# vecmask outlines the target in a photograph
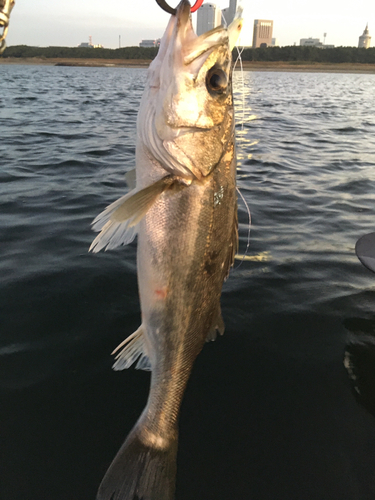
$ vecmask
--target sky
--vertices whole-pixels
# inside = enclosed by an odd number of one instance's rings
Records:
[[[160,9],[155,0],[77,0],[53,1],[49,0],[16,0],[11,16],[7,42],[7,46],[24,44],[31,46],[77,46],[82,42],[88,42],[91,34],[93,44],[101,44],[107,48],[118,48],[121,36],[121,46],[137,46],[142,39],[153,39],[161,37],[169,19],[169,15]],[[371,46],[375,46],[375,0],[316,0],[312,1],[300,0],[274,0],[260,1],[242,0],[245,21],[240,41],[241,45],[250,46],[252,42],[253,23],[254,19],[274,20],[274,35],[281,46],[299,44],[299,39],[308,37],[319,38],[323,43],[324,33],[328,33],[324,43],[339,46],[358,46],[358,39],[368,22],[370,35],[372,35]],[[229,5],[229,0],[210,0],[223,9]],[[179,0],[169,0],[170,6],[176,6]],[[193,25],[196,26],[196,14],[193,14]]]

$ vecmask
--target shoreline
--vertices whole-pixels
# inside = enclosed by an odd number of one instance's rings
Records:
[[[289,72],[316,72],[339,73],[352,73],[375,74],[375,64],[347,63],[314,63],[293,61],[289,62],[243,61],[242,66],[244,71],[266,71]],[[147,68],[152,60],[134,59],[105,59],[51,58],[38,57],[26,58],[17,58],[13,57],[5,58],[0,58],[0,64],[42,65],[51,66],[95,67],[110,67],[133,68]],[[235,70],[240,70],[240,65],[238,62]]]
[[[11,64],[34,65],[57,66],[89,67],[128,67],[147,68],[152,60],[134,59],[111,59],[89,58],[57,58],[35,57],[10,57],[8,58],[0,57],[0,64]]]

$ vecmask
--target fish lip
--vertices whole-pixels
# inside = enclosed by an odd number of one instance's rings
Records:
[[[169,125],[171,129],[181,131],[181,134],[178,135],[185,135],[189,133],[193,133],[203,131],[211,130],[214,127],[212,126],[207,127],[191,126],[175,126]]]
[[[184,25],[188,21],[191,16],[191,5],[189,1],[190,0],[181,0],[181,1],[176,8],[176,14],[178,22],[179,23],[183,23]]]
[[[8,29],[8,25],[3,25],[0,20],[0,56],[4,51],[6,47],[6,42],[5,40],[7,35]],[[3,29],[2,34],[1,31],[2,27]]]
[[[7,35],[9,23],[9,19],[11,11],[14,6],[14,0],[5,0],[0,9],[0,55],[3,53],[6,47],[6,43],[5,40]]]
[[[5,29],[9,24],[9,17],[5,14],[1,12],[0,13],[0,28],[3,27]]]
[[[5,28],[9,25],[9,21],[10,15],[15,3],[14,0],[5,0],[3,4],[0,8],[0,26],[2,26]]]

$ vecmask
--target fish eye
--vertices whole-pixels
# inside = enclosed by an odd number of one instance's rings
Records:
[[[217,67],[212,67],[208,72],[206,78],[206,86],[209,92],[219,93],[223,93],[226,89],[228,84],[228,80],[227,75],[223,70]]]

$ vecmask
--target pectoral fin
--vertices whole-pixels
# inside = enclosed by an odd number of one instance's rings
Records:
[[[134,189],[126,195],[121,198],[110,205],[100,214],[96,218],[92,224],[93,231],[101,231],[91,245],[89,251],[96,253],[105,248],[106,250],[115,248],[121,245],[125,245],[131,242],[134,238],[137,232],[136,226],[155,202],[165,189],[172,185],[174,181],[173,176],[166,176],[153,184],[141,190]]]
[[[125,200],[112,212],[110,220],[117,222],[122,222],[129,221],[129,227],[136,225],[141,220],[163,191],[172,184],[173,180],[171,176],[168,176],[163,178],[151,185],[135,193],[130,197]]]

